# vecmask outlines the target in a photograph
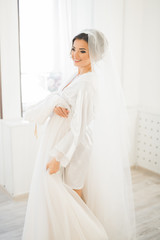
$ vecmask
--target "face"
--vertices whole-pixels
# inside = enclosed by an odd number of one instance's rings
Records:
[[[73,44],[71,52],[72,58],[73,61],[75,66],[80,67],[85,67],[91,64],[90,60],[89,55],[88,43],[84,40],[80,39],[76,39]]]

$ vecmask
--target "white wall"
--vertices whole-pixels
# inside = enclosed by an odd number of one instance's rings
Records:
[[[18,31],[18,27],[17,0],[0,0],[0,32],[1,40],[0,38],[1,60],[1,74],[2,86],[3,118],[6,119],[19,119],[21,115],[21,111],[20,90],[20,80],[19,57],[19,48]]]
[[[140,76],[141,62],[140,64],[141,54],[142,24],[142,13],[143,9],[142,5],[142,1],[134,0],[125,0],[124,3],[124,17],[123,40],[123,52],[122,63],[123,61],[122,68],[122,82],[128,108],[130,119],[130,129],[131,143],[132,149],[131,147],[130,159],[133,166],[136,162],[136,143],[137,121],[137,111],[139,102],[139,82],[141,81]]]
[[[140,109],[151,113],[160,114],[160,0],[145,0],[143,1],[142,24],[142,29],[141,52],[141,67],[140,71],[139,92],[139,98],[138,100]]]
[[[138,106],[138,100],[139,96],[138,90],[140,79],[140,67],[141,51],[142,29],[142,12],[143,10],[142,5],[142,1],[134,0],[127,0],[126,2],[125,0],[124,13],[124,31],[123,56],[123,84],[127,101],[127,105],[134,108]]]
[[[94,8],[94,24],[95,28],[96,28],[104,33],[108,40],[112,50],[115,60],[117,69],[120,76],[121,78],[122,70],[122,57],[123,37],[123,19],[124,1],[122,0],[94,0],[95,3]]]
[[[2,132],[3,146],[2,144],[3,150],[3,159],[2,163],[3,167],[0,171],[1,175],[3,172],[3,179],[1,179],[2,183],[1,184],[13,197],[18,195],[25,194],[29,191],[30,187],[31,179],[35,162],[36,157],[36,153],[39,145],[40,136],[42,128],[38,128],[38,139],[35,138],[34,133],[34,124],[29,124],[25,121],[15,122],[6,120],[2,122]]]
[[[159,95],[160,89],[160,44],[160,0],[126,0],[124,7],[124,23],[123,60],[123,69],[122,76],[124,90],[128,107],[129,112],[131,117],[131,123],[132,149],[131,158],[133,163],[136,163],[136,159],[137,131],[137,123],[138,125],[137,116],[138,110],[150,113],[160,114],[160,93]]]
[[[160,27],[160,0],[145,0],[141,1],[135,0],[127,0],[125,2],[124,43],[124,53],[123,76],[123,83],[128,104],[129,107],[136,107],[144,110],[148,110],[151,112],[160,113],[160,108],[159,104],[160,100],[160,96],[159,92],[160,86],[160,70]]]

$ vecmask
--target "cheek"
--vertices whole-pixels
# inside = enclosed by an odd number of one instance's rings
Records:
[[[84,58],[84,62],[87,64],[91,63],[90,62],[90,60],[89,56],[87,56]]]
[[[73,50],[71,53],[71,57],[73,60]]]
[[[87,54],[83,55],[82,55],[81,59],[88,62],[89,60],[90,62],[89,55]]]

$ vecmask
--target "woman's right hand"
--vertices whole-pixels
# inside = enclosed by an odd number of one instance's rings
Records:
[[[54,109],[54,113],[55,113],[60,116],[63,117],[67,118],[69,113],[69,110],[67,108],[59,107],[55,107]]]

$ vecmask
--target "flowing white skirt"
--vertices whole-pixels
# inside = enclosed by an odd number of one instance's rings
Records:
[[[22,239],[25,240],[107,240],[108,238],[106,233],[102,225],[85,203],[78,195],[78,194],[63,182],[63,167],[55,174],[50,175],[46,169],[46,164],[48,161],[48,152],[51,146],[56,143],[61,136],[67,131],[67,120],[55,115],[46,124],[43,135],[42,135],[36,162],[30,190],[28,202]]]

